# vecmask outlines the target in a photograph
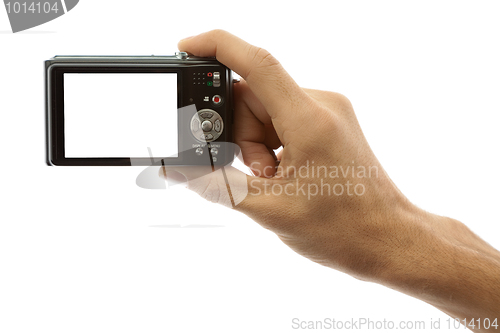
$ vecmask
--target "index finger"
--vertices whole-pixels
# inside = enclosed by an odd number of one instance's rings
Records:
[[[203,57],[216,57],[218,61],[225,65],[243,77],[255,95],[265,107],[271,118],[293,117],[293,106],[301,105],[303,101],[310,97],[301,89],[280,64],[270,53],[262,48],[254,46],[223,30],[213,30],[193,37],[182,40],[178,43],[179,50]]]

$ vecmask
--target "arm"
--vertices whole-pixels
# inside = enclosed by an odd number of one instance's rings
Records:
[[[234,208],[246,214],[264,227],[276,233],[280,239],[298,253],[318,263],[347,273],[358,279],[376,282],[425,301],[455,318],[488,318],[492,321],[500,315],[500,253],[479,238],[460,222],[426,212],[411,204],[390,179],[371,150],[361,130],[349,100],[340,94],[300,88],[273,57],[265,50],[253,46],[223,31],[213,31],[181,41],[179,49],[200,56],[213,56],[242,76],[243,80],[235,86],[235,141],[241,147],[244,163],[250,167],[255,176],[237,177],[238,171],[228,170],[228,179],[240,179],[234,189],[245,188],[244,199]],[[222,202],[223,183],[213,179],[215,173],[202,177],[190,177],[190,171],[176,169],[187,178],[189,187],[214,202]],[[281,146],[283,150],[276,157],[272,151]],[[162,173],[168,178],[169,169]]]
[[[496,319],[500,322],[500,253],[473,233],[462,223],[453,219],[422,212],[414,215],[413,219],[420,220],[423,225],[422,244],[415,244],[400,258],[396,259],[394,269],[383,279],[382,284],[422,300],[434,306],[454,318],[463,319],[468,323],[473,319],[483,319],[488,318],[492,322]],[[473,331],[481,332],[480,328]]]

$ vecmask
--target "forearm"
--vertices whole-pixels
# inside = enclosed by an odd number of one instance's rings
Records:
[[[484,321],[487,317],[491,323],[497,318],[497,324],[500,320],[500,253],[478,237],[461,223],[455,220],[420,211],[412,217],[411,225],[418,226],[419,230],[416,234],[415,241],[408,248],[397,251],[392,260],[387,273],[384,278],[383,284],[429,303],[454,318],[465,319],[468,324],[472,319]],[[473,331],[482,332],[477,327]]]

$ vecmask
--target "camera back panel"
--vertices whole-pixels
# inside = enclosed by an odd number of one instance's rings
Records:
[[[97,166],[102,165],[207,165],[217,166],[230,164],[234,155],[234,145],[232,141],[233,105],[231,70],[212,58],[189,57],[184,52],[173,56],[110,57],[106,56],[58,56],[46,61],[46,119],[47,165]]]

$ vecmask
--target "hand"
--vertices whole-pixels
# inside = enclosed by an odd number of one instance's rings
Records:
[[[245,213],[265,227],[273,231],[286,243],[299,253],[317,262],[346,272],[359,278],[372,280],[377,278],[388,264],[388,258],[395,250],[387,239],[404,239],[413,237],[408,227],[401,231],[394,215],[403,214],[414,209],[388,178],[369,147],[361,131],[349,100],[340,94],[322,91],[301,89],[281,66],[279,62],[266,51],[248,44],[240,39],[223,31],[213,31],[179,42],[179,50],[203,57],[213,56],[244,78],[235,87],[235,142],[241,149],[243,159],[257,177],[246,177],[249,195],[234,208]],[[280,163],[277,168],[273,148],[284,147],[279,155]],[[219,196],[204,192],[204,196],[215,198]],[[189,176],[190,183],[196,177]],[[220,189],[214,186],[212,192]]]
[[[352,106],[347,98],[337,93],[300,88],[271,54],[265,50],[251,45],[224,31],[215,30],[179,42],[179,49],[198,56],[208,57],[213,56],[244,78],[235,87],[235,142],[241,149],[244,163],[250,167],[255,176],[246,176],[234,169],[228,169],[229,178],[234,180],[240,198],[234,208],[246,214],[264,227],[276,233],[280,239],[298,253],[318,263],[347,273],[359,279],[380,283],[424,300],[457,317],[488,316],[499,313],[500,296],[487,296],[481,300],[458,292],[448,284],[456,277],[448,277],[457,267],[449,267],[449,271],[443,271],[443,265],[467,265],[473,253],[480,253],[485,266],[500,272],[499,253],[475,235],[460,222],[428,213],[412,205],[389,178],[370,148],[360,128]],[[188,186],[205,197],[229,206],[224,184],[213,175],[198,177],[191,170],[175,168],[188,179]],[[481,278],[494,282],[495,274],[485,273]],[[272,151],[281,146],[282,150],[276,157]],[[449,302],[451,293],[456,296],[454,302]],[[165,169],[166,178],[173,169]]]

